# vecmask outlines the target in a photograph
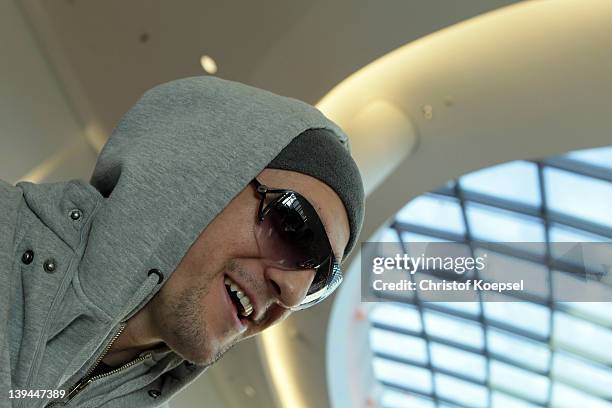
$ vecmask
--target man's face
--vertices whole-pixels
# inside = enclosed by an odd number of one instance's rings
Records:
[[[305,296],[315,274],[314,269],[289,271],[272,267],[261,256],[255,236],[256,219],[260,198],[251,183],[235,197],[222,212],[218,214],[192,245],[170,278],[151,302],[151,315],[158,333],[166,344],[185,359],[200,364],[212,364],[226,351],[239,341],[257,334],[291,314],[290,307],[299,305]],[[315,178],[296,172],[272,169],[265,169],[256,178],[270,188],[291,189],[303,195],[315,208],[325,228],[335,256],[340,260],[349,238],[349,226],[346,211],[338,195],[328,186]],[[254,309],[248,318],[239,319],[225,285],[226,278],[232,279],[248,296]]]

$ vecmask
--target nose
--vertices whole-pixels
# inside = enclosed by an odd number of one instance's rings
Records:
[[[305,297],[314,279],[316,271],[314,269],[288,270],[281,269],[270,266],[266,268],[266,279],[272,287],[274,295],[279,303],[283,306],[289,308],[294,307],[299,305]]]

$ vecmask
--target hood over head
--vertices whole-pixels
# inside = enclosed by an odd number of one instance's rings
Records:
[[[180,79],[157,86],[146,92],[134,107],[124,115],[101,152],[90,183],[106,198],[93,221],[87,248],[80,265],[80,278],[86,296],[111,319],[122,319],[135,310],[125,310],[125,305],[107,301],[109,287],[113,289],[113,298],[131,299],[145,281],[151,269],[158,269],[167,280],[191,245],[219,212],[297,136],[309,129],[328,129],[350,151],[347,137],[342,130],[315,108],[303,102],[239,83],[208,76]]]

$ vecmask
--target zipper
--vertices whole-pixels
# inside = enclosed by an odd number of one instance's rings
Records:
[[[46,408],[50,408],[60,403],[67,404],[79,394],[84,389],[93,382],[112,375],[131,367],[136,364],[147,359],[153,355],[148,353],[137,358],[111,371],[91,377],[91,373],[95,371],[95,370],[106,355],[114,343],[121,334],[127,325],[125,322],[121,324],[119,329],[105,348],[103,352],[96,361],[93,367],[89,369],[85,375],[73,386],[65,397],[60,400],[53,401],[44,406]]]

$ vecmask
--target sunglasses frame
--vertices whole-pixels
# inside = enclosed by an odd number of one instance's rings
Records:
[[[327,265],[327,276],[324,278],[326,282],[323,287],[312,293],[307,294],[301,303],[297,306],[291,307],[292,310],[301,310],[312,306],[322,301],[334,291],[343,279],[340,265],[331,248],[331,244],[326,232],[325,237],[331,252],[324,261],[318,265],[310,263],[297,266],[300,269],[315,269],[315,274],[326,273],[319,270]],[[252,182],[261,198],[258,209],[257,218],[257,223],[262,223],[265,217],[272,208],[272,205],[285,198],[291,195],[295,195],[300,200],[308,204],[316,214],[316,210],[308,200],[296,191],[287,189],[278,189],[270,188],[266,185],[261,183],[255,178]],[[264,207],[267,193],[278,194],[282,194]],[[319,222],[324,231],[325,230],[318,214],[317,215]],[[316,281],[316,274],[313,280],[313,286]],[[279,264],[279,267],[286,269],[287,268]]]

